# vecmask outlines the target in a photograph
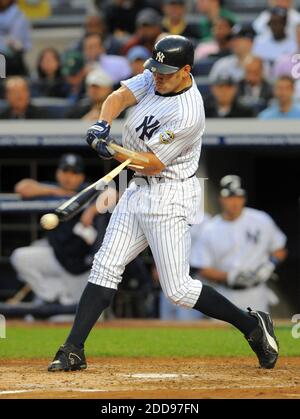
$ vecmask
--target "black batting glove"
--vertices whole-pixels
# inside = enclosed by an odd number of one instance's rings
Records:
[[[100,120],[88,129],[86,137],[86,141],[92,149],[96,151],[101,158],[106,159],[111,159],[113,154],[106,148],[111,140],[109,138],[110,126],[107,121]]]

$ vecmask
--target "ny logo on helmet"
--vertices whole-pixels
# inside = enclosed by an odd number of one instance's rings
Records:
[[[156,61],[157,61],[161,63],[163,63],[165,58],[165,56],[162,52],[158,52],[156,56]]]

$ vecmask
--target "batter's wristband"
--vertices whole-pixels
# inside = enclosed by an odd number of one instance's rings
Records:
[[[280,263],[280,260],[276,257],[274,256],[270,256],[269,260],[271,261],[269,262],[272,262],[276,268]]]

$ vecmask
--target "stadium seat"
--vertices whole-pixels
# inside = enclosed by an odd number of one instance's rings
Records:
[[[211,69],[214,64],[218,59],[219,58],[212,57],[210,58],[204,59],[199,61],[194,64],[193,69],[193,75],[196,76],[207,76],[210,72]]]
[[[32,104],[38,107],[44,109],[48,114],[50,119],[51,118],[62,119],[71,106],[68,100],[60,98],[46,97],[41,97],[37,98],[33,98],[32,100]]]

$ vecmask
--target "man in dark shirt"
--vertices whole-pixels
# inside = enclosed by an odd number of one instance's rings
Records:
[[[196,45],[199,41],[201,34],[198,24],[188,23],[186,20],[186,4],[185,0],[163,0],[163,11],[164,15],[162,25],[163,23],[163,30],[173,35],[181,35],[186,37],[193,41]]]
[[[211,87],[212,96],[208,98],[205,102],[205,107],[206,117],[211,118],[242,118],[253,117],[255,116],[254,112],[250,107],[244,106],[238,103],[236,99],[237,89],[237,84],[231,77],[225,76],[221,77],[221,76],[216,79]]]
[[[28,84],[25,78],[18,76],[12,76],[6,80],[5,85],[5,95],[8,107],[0,113],[0,119],[46,119],[48,116],[46,111],[31,104],[30,93]]]
[[[245,69],[245,78],[238,83],[238,90],[237,97],[240,104],[253,108],[256,112],[260,112],[266,108],[273,97],[273,89],[272,85],[268,83],[264,77],[264,67],[262,59],[258,57],[251,56],[246,60]]]
[[[146,47],[149,51],[151,53],[159,35],[162,33],[162,20],[160,14],[153,9],[147,8],[138,13],[136,20],[136,30],[132,37],[131,36],[122,48],[122,52],[125,56],[131,48],[138,45]]]
[[[63,305],[76,304],[88,279],[89,271],[97,240],[98,233],[93,223],[96,216],[102,208],[107,209],[106,198],[111,202],[116,202],[116,189],[109,188],[103,192],[97,202],[97,206],[93,204],[70,220],[61,224],[55,229],[48,233],[45,239],[32,243],[32,245],[14,250],[11,257],[11,262],[17,273],[19,279],[30,286],[38,298],[49,303],[57,301]],[[53,186],[41,183],[31,179],[24,179],[17,184],[14,190],[24,198],[45,197],[62,197],[71,196],[83,188],[85,179],[83,162],[80,156],[69,154],[62,157],[56,172],[57,185]],[[103,237],[107,222],[102,225],[103,233],[99,232]],[[107,210],[101,217],[102,221],[108,214]]]
[[[143,0],[119,0],[117,1],[110,1],[107,6],[102,10],[105,14],[105,20],[107,24],[109,32],[115,34],[119,32],[126,34],[130,33],[131,35],[135,29],[135,20],[138,13],[147,6],[147,1]],[[101,5],[102,1],[99,2]]]

